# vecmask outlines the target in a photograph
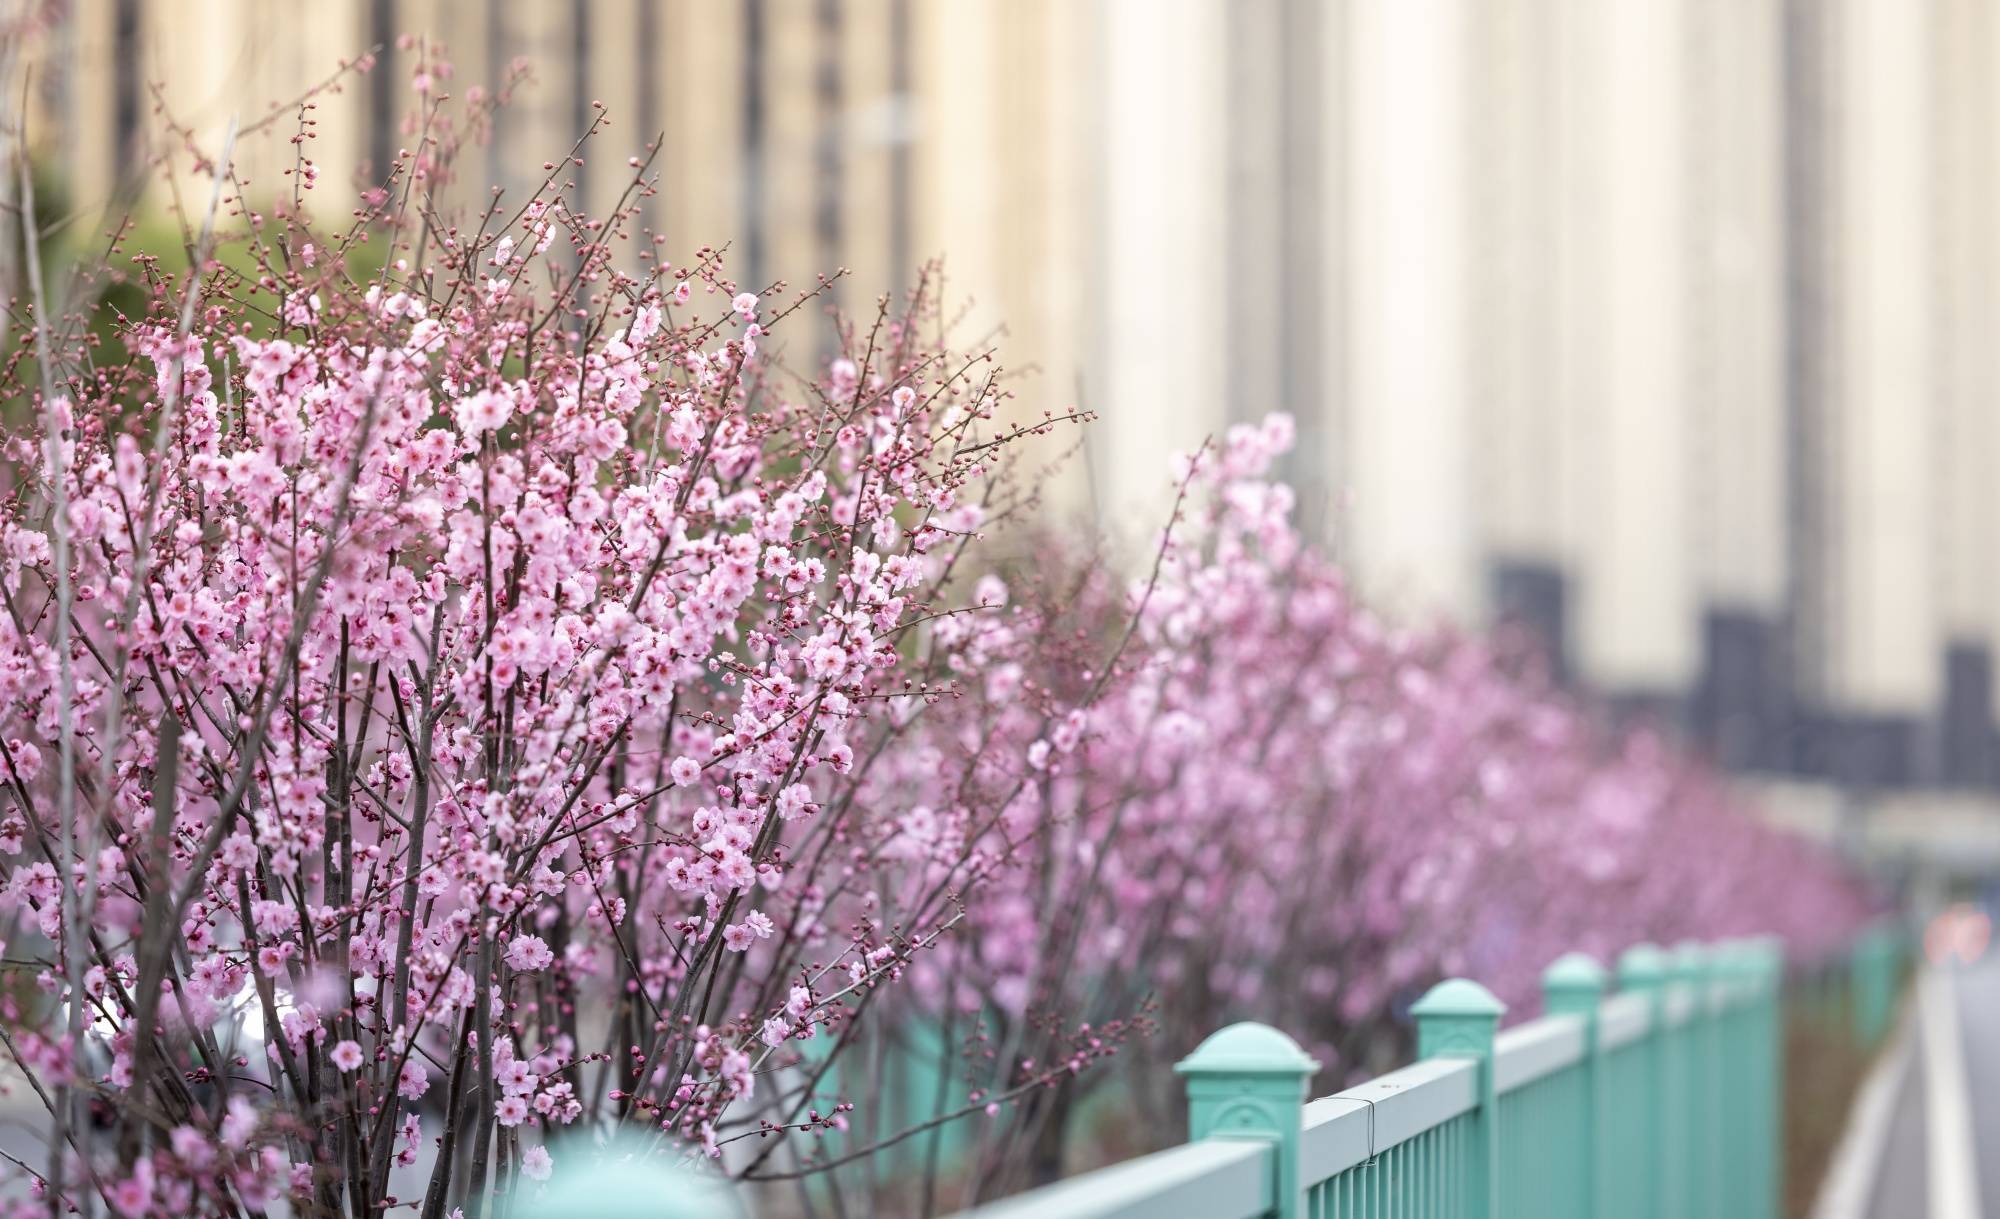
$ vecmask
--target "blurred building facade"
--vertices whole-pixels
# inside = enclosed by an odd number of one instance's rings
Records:
[[[536,73],[467,177],[520,191],[561,155],[602,101],[612,120],[582,178],[606,202],[625,181],[624,157],[663,131],[665,187],[646,215],[675,255],[725,239],[746,282],[848,266],[845,302],[863,305],[942,252],[973,337],[996,329],[1028,411],[1082,404],[1102,414],[1064,497],[1136,539],[1162,518],[1168,457],[1231,422],[1291,410],[1302,440],[1289,468],[1309,521],[1379,597],[1408,614],[1515,620],[1541,632],[1562,671],[1609,698],[1668,717],[1734,766],[1865,784],[2000,785],[1994,657],[2000,642],[2000,334],[2000,4],[1986,0],[696,0],[76,0],[40,48],[36,120],[82,201],[111,197],[155,128],[153,96],[200,132],[283,101],[373,44],[384,63],[320,103],[315,158],[327,168],[388,159],[410,102],[408,32],[448,45],[460,90],[527,56]],[[255,179],[274,189],[291,154],[280,138],[243,151]]]

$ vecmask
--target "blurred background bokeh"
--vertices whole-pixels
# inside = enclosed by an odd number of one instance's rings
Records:
[[[626,160],[663,132],[662,190],[642,206],[672,259],[727,241],[732,272],[750,284],[849,267],[837,297],[861,310],[941,254],[969,336],[993,333],[1028,413],[1082,406],[1102,416],[1053,499],[1140,545],[1165,517],[1166,458],[1232,422],[1289,410],[1303,438],[1289,470],[1309,523],[1378,598],[1407,614],[1510,623],[1539,639],[1552,666],[1614,709],[1664,722],[1767,791],[1775,814],[1889,865],[1974,874],[2000,866],[1999,790],[2000,424],[2000,5],[1979,0],[620,0],[72,0],[20,7],[37,25],[9,49],[30,67],[26,122],[39,176],[87,234],[128,208],[164,210],[177,184],[151,165],[166,117],[217,147],[227,121],[266,116],[374,46],[381,62],[318,100],[312,155],[325,174],[316,207],[336,209],[405,145],[419,64],[437,92],[493,85],[524,59],[532,72],[455,188],[474,203],[494,184],[519,196],[604,108],[610,122],[577,175],[584,206],[609,207],[629,176]],[[237,150],[255,196],[288,189],[290,118]]]

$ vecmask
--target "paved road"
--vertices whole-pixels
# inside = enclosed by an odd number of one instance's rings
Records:
[[[1978,1166],[1984,1216],[2000,1218],[2000,953],[1989,953],[1982,965],[1963,972],[1957,981],[1961,1029],[1970,1105],[1973,1112],[1974,1154]]]
[[[1923,1216],[1927,1206],[1927,1166],[1924,1139],[1924,1073],[1919,1065],[1902,1073],[1892,1111],[1893,1115],[1884,1147],[1870,1214],[1881,1219],[1897,1216]]]
[[[1894,1100],[1868,1210],[1868,1219],[2000,1219],[2000,953],[1989,953],[1980,963],[1920,980],[1914,1054]]]

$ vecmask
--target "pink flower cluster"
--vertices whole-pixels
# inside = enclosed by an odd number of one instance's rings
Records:
[[[7,494],[0,504],[0,913],[12,956],[39,961],[40,996],[0,995],[0,1023],[20,1031],[11,1055],[49,1097],[56,1153],[35,1188],[84,1191],[130,1215],[257,1207],[286,1194],[335,1214],[498,1196],[549,1176],[548,1136],[573,1124],[643,1123],[676,1145],[712,1151],[770,1130],[832,1130],[836,1119],[772,1120],[807,1092],[799,1043],[844,1046],[872,994],[961,921],[966,870],[879,889],[875,860],[899,822],[855,798],[871,759],[952,686],[958,648],[933,628],[964,608],[946,587],[1007,487],[1012,448],[1038,430],[992,423],[1005,394],[985,367],[936,348],[938,304],[929,287],[841,342],[849,350],[818,379],[795,380],[757,355],[769,327],[820,294],[738,291],[712,251],[687,268],[614,266],[612,243],[637,212],[585,223],[549,194],[498,235],[432,221],[428,273],[401,257],[357,284],[341,247],[299,215],[250,221],[258,278],[155,279],[151,312],[122,328],[116,354],[75,349],[15,393],[34,420],[4,437]],[[122,1114],[115,1146],[88,1132],[92,1104]],[[143,1113],[191,1136],[152,1140]],[[422,1163],[414,1192],[391,1171]]]

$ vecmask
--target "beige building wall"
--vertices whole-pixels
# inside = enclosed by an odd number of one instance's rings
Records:
[[[962,4],[912,7],[917,136],[913,146],[915,215],[912,251],[919,261],[943,255],[948,308],[959,320],[961,342],[991,345],[1007,315],[1001,292],[1005,212],[1016,184],[1009,182],[1007,125],[1019,115],[1008,112],[1003,100],[1003,35],[1015,16],[1001,0],[970,0]]]
[[[1108,225],[1098,150],[1105,138],[1101,64],[1110,44],[1105,23],[1089,10],[1079,12],[1071,0],[1041,0],[1019,6],[1035,13],[1013,45],[1018,62],[1042,65],[1043,77],[1019,76],[1013,88],[1031,103],[1033,122],[1015,146],[1035,191],[1019,203],[1030,238],[1022,254],[1009,259],[1015,322],[1010,322],[1007,364],[1022,374],[1014,386],[1023,417],[1098,408],[1102,395],[1098,355],[1103,339],[1101,293],[1095,273]],[[1076,447],[1050,485],[1049,507],[1060,513],[1088,512],[1093,504],[1089,455]],[[1079,435],[1087,443],[1093,434],[1088,428]]]
[[[312,86],[337,74],[341,57],[358,58],[369,46],[360,4],[347,0],[300,11],[243,0],[189,0],[176,14],[182,20],[141,22],[134,45],[142,80],[138,84],[138,117],[146,135],[135,147],[157,153],[168,147],[158,134],[163,116],[187,130],[208,155],[218,154],[231,121],[247,133],[238,140],[235,165],[252,199],[290,198],[295,151],[289,140],[301,128],[297,103]],[[307,154],[322,167],[325,189],[346,199],[350,168],[363,156],[364,92],[350,75],[346,88],[316,96],[310,117],[315,123]],[[207,178],[193,175],[189,156],[176,150],[151,177],[155,200],[177,191],[191,211],[198,213],[207,200]],[[83,163],[99,173],[107,164],[139,172],[118,147],[111,129],[90,132]],[[117,72],[101,63],[77,66],[93,97],[118,87]],[[110,203],[115,179],[87,184],[79,173],[78,202]],[[190,63],[213,65],[208,74],[181,70]],[[106,16],[90,13],[96,31],[106,29]],[[156,116],[154,85],[165,114]]]
[[[1607,390],[1605,352],[1595,333],[1605,306],[1601,253],[1609,241],[1608,180],[1602,161],[1609,155],[1598,110],[1612,68],[1602,59],[1603,7],[1592,0],[1554,0],[1550,7],[1554,32],[1543,50],[1540,70],[1556,92],[1555,112],[1550,121],[1553,151],[1547,178],[1555,227],[1553,260],[1544,301],[1556,333],[1551,371],[1552,429],[1560,438],[1540,474],[1559,497],[1553,553],[1574,584],[1586,560],[1586,541],[1594,524],[1585,507],[1597,466],[1593,440],[1600,435]],[[1579,627],[1571,624],[1569,644],[1574,648]]]
[[[1171,497],[1167,455],[1279,406],[1300,418],[1303,514],[1380,599],[1415,614],[1486,615],[1501,563],[1552,574],[1576,671],[1598,688],[1649,694],[1691,690],[1708,670],[1703,616],[1721,610],[1802,642],[1795,683],[1838,710],[1910,718],[1936,711],[1946,642],[2000,643],[2000,491],[2000,341],[2000,7],[1989,0],[1646,0],[562,0],[544,4],[394,0],[392,29],[449,45],[458,95],[525,55],[536,71],[487,148],[468,154],[452,199],[476,203],[494,182],[518,199],[602,100],[611,124],[573,177],[591,208],[608,207],[657,132],[661,188],[641,209],[673,261],[726,242],[734,275],[807,287],[816,271],[850,268],[838,301],[864,318],[926,258],[943,254],[961,342],[994,342],[1022,418],[1079,405],[1099,413],[1085,456],[1051,486],[1056,510],[1086,509],[1129,544],[1151,539]],[[133,36],[120,40],[117,0],[79,0],[49,39],[33,125],[83,204],[103,201],[135,163],[119,146],[120,81],[164,79],[170,111],[212,144],[233,112],[252,122],[385,34],[374,0],[189,0],[142,6]],[[374,120],[410,109],[412,52],[390,46],[377,73],[320,99],[313,150],[333,202],[345,167],[416,139]],[[241,154],[255,196],[283,189],[290,116]]]
[[[49,55],[61,74],[60,96],[52,108],[31,116],[30,135],[51,127],[109,133],[115,130],[117,95],[115,76],[101,67],[113,61],[116,35],[114,0],[76,0],[69,25]],[[78,193],[72,200],[72,207],[102,209],[121,174],[119,150],[112,138],[71,141],[70,162]],[[101,197],[82,197],[94,193]]]
[[[1841,155],[1836,180],[1839,233],[1837,339],[1828,357],[1834,367],[1832,539],[1835,551],[1830,692],[1841,704],[1869,714],[1902,715],[1927,713],[1939,701],[1940,612],[1932,513],[1938,465],[1933,337],[1935,322],[1933,173],[1936,152],[1929,77],[1937,35],[1927,6],[1845,0],[1838,39]]]
[[[833,271],[821,246],[817,209],[823,138],[831,138],[833,116],[821,94],[819,78],[822,33],[814,0],[768,0],[762,5],[764,54],[759,70],[768,80],[788,82],[788,87],[765,89],[759,163],[755,172],[761,196],[750,219],[758,235],[757,286],[780,279],[799,291],[813,284],[816,275]]]
[[[1122,41],[1102,42],[1089,12],[1063,0],[978,0],[962,5],[911,5],[914,96],[910,105],[912,177],[907,186],[914,231],[899,238],[914,261],[942,258],[949,306],[961,344],[995,351],[1012,399],[1006,410],[1013,419],[1028,420],[1082,406],[1108,416],[1089,436],[1094,449],[1127,443],[1105,401],[1129,391],[1094,358],[1096,304],[1090,296],[1091,268],[1108,265],[1112,252],[1099,246],[1099,200],[1112,183],[1093,159],[1111,72],[1149,70]],[[1185,52],[1217,10],[1197,1],[1164,7],[1152,19],[1166,54]],[[1079,509],[1089,502],[1094,467],[1079,451],[1051,484],[1051,501],[1058,509]],[[1133,239],[1140,243],[1200,222],[1196,206],[1142,220]],[[1165,499],[1120,482],[1105,502],[1157,513]],[[1198,55],[1188,55],[1192,91],[1206,88]],[[1158,163],[1153,180],[1170,195],[1171,168]],[[1198,118],[1190,100],[1182,113]]]
[[[1467,10],[1454,0],[1359,0],[1347,10],[1348,137],[1354,169],[1347,178],[1350,222],[1345,308],[1350,330],[1345,438],[1350,453],[1351,554],[1361,578],[1402,609],[1422,613],[1478,614],[1483,605],[1472,488],[1467,319],[1470,149],[1466,136]]]
[[[1994,94],[1991,74],[1996,65],[1987,39],[1992,7],[1977,0],[1942,0],[1936,7],[1929,94],[1935,144],[1933,285],[1936,316],[1932,345],[1937,417],[1935,454],[1941,473],[1934,481],[1932,515],[1940,632],[1952,643],[1982,643],[1990,638],[2000,610],[1995,600],[1995,555],[1987,551],[2000,498],[1995,493],[1995,385],[1991,373],[1995,336],[1987,306],[1992,214],[1992,163],[1986,152]]]
[[[1690,192],[1688,401],[1692,410],[1690,519],[1693,523],[1697,588],[1706,602],[1769,617],[1782,612],[1788,564],[1786,552],[1785,345],[1783,79],[1770,69],[1783,59],[1781,0],[1699,0],[1688,11]]]
[[[1226,295],[1226,344],[1231,357],[1225,408],[1232,420],[1258,420],[1285,398],[1289,374],[1286,326],[1288,259],[1296,256],[1286,242],[1288,153],[1287,77],[1284,69],[1290,0],[1238,0],[1222,29],[1224,164],[1219,186],[1224,197],[1224,224],[1228,234],[1265,233],[1273,240],[1231,242],[1231,276],[1221,285]]]
[[[1472,345],[1469,370],[1470,426],[1476,449],[1471,471],[1481,543],[1496,556],[1557,567],[1563,560],[1568,495],[1564,467],[1570,438],[1563,424],[1561,394],[1562,314],[1553,306],[1565,215],[1562,178],[1563,8],[1545,0],[1496,0],[1470,9],[1472,95],[1469,100],[1473,207],[1470,268],[1474,281],[1465,307]]]
[[[893,230],[899,221],[895,180],[899,156],[907,153],[914,136],[915,103],[904,82],[897,80],[898,58],[894,46],[894,17],[888,0],[871,0],[842,7],[837,51],[841,90],[835,133],[840,160],[840,192],[833,205],[840,234],[840,263],[851,272],[842,296],[849,309],[871,320],[878,297],[902,290],[903,270]]]
[[[1982,5],[1969,32],[1978,49],[1979,90],[1971,107],[1969,155],[1977,166],[1971,189],[1973,221],[1977,231],[1970,258],[1974,265],[1969,348],[1966,359],[1978,388],[1974,407],[1988,428],[1989,459],[2000,464],[2000,343],[1992,340],[2000,331],[2000,230],[1989,219],[2000,214],[2000,122],[1992,118],[2000,106],[2000,13]],[[1980,482],[1987,495],[1972,510],[1977,538],[1968,561],[1979,562],[1989,574],[1996,567],[1994,538],[2000,537],[2000,488],[1988,477]],[[1988,613],[1978,638],[2000,655],[2000,573],[1988,575]],[[1996,712],[2000,712],[2000,688],[1995,688]]]
[[[1104,417],[1089,439],[1093,498],[1115,533],[1128,543],[1151,546],[1174,495],[1169,456],[1192,450],[1226,423],[1225,362],[1219,341],[1228,291],[1205,254],[1227,246],[1221,178],[1225,153],[1223,65],[1215,51],[1224,35],[1222,9],[1208,0],[1108,0],[1105,22],[1122,36],[1106,40],[1101,93],[1107,137],[1101,149],[1105,223],[1097,285],[1103,337],[1096,366],[1084,371],[1089,405]]]
[[[651,62],[642,63],[646,0],[594,0],[582,37],[589,66],[583,89],[585,100],[603,102],[607,123],[597,147],[586,153],[586,165],[578,178],[590,211],[608,210],[624,195],[637,172],[627,162],[631,156],[645,157],[645,146],[655,138],[654,118],[645,106],[643,73],[660,82]],[[629,269],[637,264],[630,243],[619,251],[620,265]]]
[[[1584,18],[1602,70],[1582,108],[1594,116],[1602,222],[1591,250],[1596,305],[1572,340],[1599,353],[1601,395],[1580,421],[1588,469],[1578,505],[1592,525],[1581,534],[1577,645],[1584,672],[1615,687],[1672,690],[1688,685],[1700,661],[1691,512],[1690,318],[1695,305],[1688,258],[1690,159],[1686,88],[1689,13],[1684,5],[1603,5]]]
[[[664,133],[662,189],[657,205],[669,260],[685,265],[700,247],[741,239],[746,182],[741,163],[744,117],[741,97],[745,43],[741,6],[705,6],[676,3],[660,6],[659,57],[662,114],[653,121]],[[728,265],[742,269],[746,255],[739,241],[731,246]]]
[[[1354,272],[1353,203],[1349,187],[1356,168],[1349,110],[1355,76],[1351,22],[1346,6],[1320,10],[1317,27],[1310,35],[1317,71],[1311,137],[1307,144],[1313,164],[1311,186],[1321,221],[1317,245],[1307,255],[1319,278],[1316,308],[1302,335],[1314,348],[1314,393],[1292,407],[1300,423],[1298,465],[1316,472],[1321,492],[1304,506],[1306,523],[1340,556],[1350,554],[1354,525],[1352,492],[1355,464],[1349,438],[1354,405],[1351,380],[1353,349],[1350,294],[1342,289]]]

